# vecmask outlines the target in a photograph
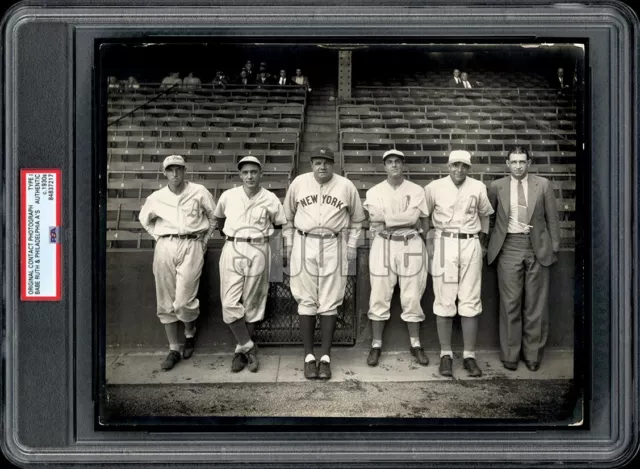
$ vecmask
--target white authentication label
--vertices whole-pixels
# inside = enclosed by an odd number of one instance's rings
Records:
[[[61,251],[60,236],[61,214],[61,171],[57,169],[23,169],[21,173],[21,297],[22,301],[59,301],[61,297]]]

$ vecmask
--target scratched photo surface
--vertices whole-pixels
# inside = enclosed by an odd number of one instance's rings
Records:
[[[583,213],[589,206],[583,178],[591,156],[584,148],[585,96],[585,44],[440,44],[426,40],[421,44],[227,43],[205,39],[192,43],[149,42],[112,43],[100,45],[98,118],[102,129],[98,154],[103,170],[101,229],[104,245],[106,289],[101,307],[101,424],[152,422],[158,424],[233,417],[295,423],[295,418],[382,418],[395,423],[428,422],[432,419],[468,419],[546,425],[571,425],[583,420],[581,372],[583,310],[581,292]]]

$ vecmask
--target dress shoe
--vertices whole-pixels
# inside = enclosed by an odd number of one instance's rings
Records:
[[[320,361],[318,372],[318,378],[323,380],[327,380],[331,378],[331,375],[330,362]]]
[[[259,367],[259,364],[257,356],[257,345],[253,344],[255,345],[248,351],[246,355],[248,364],[248,368],[250,372],[257,372]]]
[[[377,366],[381,353],[381,348],[377,347],[373,348],[372,347],[367,358],[367,364],[370,366]]]
[[[537,371],[539,369],[540,363],[538,362],[529,361],[525,361],[525,366],[526,364],[527,369],[533,372]]]
[[[236,354],[235,352],[232,362],[231,371],[235,373],[240,371],[243,370],[247,362],[247,359],[244,353],[238,352]]]
[[[167,371],[170,370],[180,361],[181,357],[179,352],[177,351],[172,350],[168,355],[164,361],[161,366],[163,370]]]
[[[190,359],[193,354],[195,346],[195,334],[194,337],[186,338],[185,341],[183,353],[183,358],[186,359]]]
[[[318,374],[317,365],[315,360],[311,360],[313,361],[305,362],[304,365],[304,374],[305,378],[310,379],[314,379],[318,378]]]
[[[418,363],[423,366],[427,366],[429,364],[429,360],[427,355],[422,347],[411,347],[410,350],[412,356],[416,359],[417,363]]]
[[[478,377],[482,376],[482,372],[474,358],[469,357],[463,360],[463,364],[464,368],[468,371],[469,376],[474,377]]]
[[[442,376],[451,377],[453,376],[452,367],[452,357],[448,355],[445,355],[440,358],[439,372]]]
[[[517,370],[518,364],[517,362],[514,362],[502,361],[504,368],[509,369],[507,370],[513,371]]]

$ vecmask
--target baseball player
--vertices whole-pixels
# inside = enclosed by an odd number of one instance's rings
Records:
[[[186,169],[184,159],[178,155],[169,155],[163,162],[164,173],[168,180],[167,186],[151,194],[146,200],[139,215],[139,219],[143,227],[156,241],[153,265],[153,273],[155,278],[157,302],[157,315],[160,321],[165,327],[170,349],[170,353],[162,364],[162,369],[170,371],[180,359],[178,332],[178,321],[184,322],[186,340],[182,356],[186,359],[190,358],[194,352],[196,330],[195,321],[199,315],[199,301],[196,297],[208,242],[215,228],[214,208],[215,202],[210,192],[203,186],[184,179]]]
[[[373,238],[370,253],[370,272],[371,292],[368,316],[371,321],[373,339],[367,362],[368,366],[377,366],[380,357],[383,331],[386,322],[390,316],[390,305],[395,285],[399,282],[402,311],[401,319],[407,323],[410,340],[410,351],[418,363],[425,366],[430,362],[420,343],[419,334],[420,324],[425,318],[420,302],[426,286],[427,276],[425,246],[421,236],[422,231],[419,219],[429,216],[422,187],[404,178],[404,153],[394,149],[384,153],[382,158],[388,178],[367,191],[364,207],[369,214],[371,234]]]
[[[311,172],[296,177],[287,191],[284,204],[287,226],[285,233],[286,255],[290,262],[290,287],[293,296],[298,303],[298,311],[305,356],[304,365],[304,374],[307,379],[331,379],[330,353],[337,317],[337,308],[343,303],[348,271],[348,262],[356,259],[356,244],[361,232],[361,224],[365,216],[357,190],[353,183],[344,177],[334,174],[334,154],[330,148],[315,148],[311,156]],[[313,348],[316,315],[320,315],[322,354],[318,366]]]
[[[464,344],[463,363],[470,376],[477,377],[483,375],[475,359],[475,345],[477,333],[477,319],[482,310],[481,294],[481,279],[485,241],[489,226],[489,217],[494,211],[488,199],[486,186],[480,181],[467,177],[471,164],[471,154],[465,150],[451,151],[448,162],[449,176],[431,182],[425,188],[426,203],[434,229],[429,232],[429,223],[423,223],[424,230],[427,234],[427,248],[430,259],[435,298],[433,311],[437,318],[437,328],[441,348],[439,372],[444,376],[452,376],[452,353],[451,342],[453,318],[456,314],[456,299],[458,300],[457,312],[461,317]]]
[[[220,290],[223,320],[229,326],[237,341],[231,369],[232,372],[240,372],[247,364],[251,373],[258,370],[257,346],[252,342],[252,335],[256,324],[264,318],[265,309],[269,285],[269,275],[271,254],[269,239],[273,234],[273,225],[282,226],[286,223],[284,210],[277,196],[259,185],[262,175],[262,166],[258,159],[252,156],[246,156],[239,161],[238,168],[242,185],[226,191],[221,195],[214,213],[217,220],[225,218],[223,232],[226,239],[219,262],[220,276]]]

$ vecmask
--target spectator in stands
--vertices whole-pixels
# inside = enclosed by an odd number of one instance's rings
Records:
[[[127,90],[133,90],[141,88],[135,77],[131,76],[129,76],[125,86]]]
[[[182,85],[182,80],[180,76],[179,72],[172,72],[169,76],[165,77],[162,81],[161,86],[163,88],[170,88],[177,85]]]
[[[216,87],[220,87],[224,89],[228,84],[228,80],[225,74],[225,72],[221,71],[216,71],[216,76],[213,81],[214,88]]]
[[[243,69],[240,74],[240,75],[237,80],[237,84],[244,85],[244,86],[253,84],[253,80],[249,77],[246,69]]]
[[[473,87],[469,79],[468,78],[468,74],[465,72],[464,71],[461,75],[462,86],[461,87],[466,89],[470,89],[473,88]]]
[[[453,77],[449,82],[449,86],[451,87],[458,88],[462,88],[463,86],[462,81],[460,77],[460,73],[459,69],[454,69],[453,73]]]
[[[266,71],[267,70],[262,70],[259,74],[256,81],[256,84],[261,85],[272,85],[273,83],[272,79],[271,78]]]
[[[311,91],[311,89],[309,85],[309,81],[307,76],[303,76],[302,71],[299,67],[297,70],[296,68],[296,74],[294,78],[293,79],[294,84],[304,87],[306,91]]]
[[[280,72],[279,77],[277,81],[277,84],[281,86],[289,86],[292,84],[291,79],[287,77],[286,70],[282,69]]]
[[[193,90],[198,89],[201,87],[201,81],[198,77],[194,77],[192,72],[191,72],[184,78],[183,83],[183,89],[189,91]]]
[[[556,76],[552,82],[553,87],[559,90],[560,91],[562,91],[570,87],[570,83],[566,80],[564,76],[564,72],[563,68],[558,68]]]
[[[245,67],[244,68],[247,72],[247,76],[254,81],[255,81],[256,76],[255,71],[253,68],[253,65],[251,61],[249,60],[245,63]]]
[[[121,91],[121,85],[120,83],[115,76],[109,76],[108,79],[108,87],[109,91]]]
[[[268,72],[267,63],[265,62],[261,62],[260,65],[259,69],[259,73],[266,72],[266,74],[268,78],[272,79],[272,75]]]

